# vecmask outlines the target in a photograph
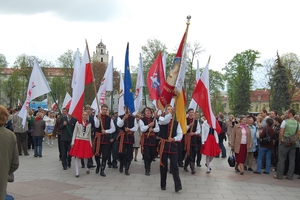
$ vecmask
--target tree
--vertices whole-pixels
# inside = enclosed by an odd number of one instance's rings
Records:
[[[270,98],[270,106],[271,110],[276,110],[279,114],[283,114],[285,110],[289,108],[291,101],[291,97],[289,93],[289,82],[288,73],[285,66],[281,63],[281,60],[277,52],[277,55],[276,66],[274,66],[273,73],[272,71],[270,82],[271,87]]]
[[[252,86],[253,82],[253,76],[252,74],[254,69],[262,65],[256,62],[260,55],[261,54],[257,51],[250,49],[235,55],[234,57],[223,69],[225,72],[225,76],[228,83],[228,88],[229,104],[231,109],[235,115],[240,114],[247,114],[251,104],[250,99],[250,90]]]
[[[189,43],[187,43],[187,58],[186,75],[185,82],[184,82],[186,94],[187,94],[186,97],[187,101],[190,101],[192,97],[192,94],[194,89],[196,72],[194,68],[193,67],[194,59],[198,57],[201,53],[205,52],[205,50],[200,43],[201,42],[194,42],[193,44]]]
[[[5,56],[4,55],[0,53],[0,68],[4,68],[7,67],[8,63]]]
[[[7,97],[9,101],[9,105],[10,107],[14,107],[18,101],[16,100],[21,98],[22,90],[22,83],[19,79],[18,75],[14,74],[10,75],[7,80],[3,81],[3,86],[2,84],[3,90],[3,91]]]
[[[222,98],[221,90],[225,89],[224,88],[225,77],[224,76],[221,72],[212,70],[210,68],[209,73],[209,86],[210,90],[211,104],[213,112],[218,113],[220,112],[224,112],[224,106],[222,100],[223,96]]]
[[[49,81],[49,85],[54,96],[55,100],[58,100],[58,104],[61,105],[62,105],[63,101],[67,91],[68,91],[70,83],[65,77],[61,77],[58,76],[54,77]]]
[[[297,85],[299,85],[300,81],[300,60],[298,56],[294,53],[287,53],[280,56],[280,60],[281,64],[285,67],[287,74],[288,81],[288,85],[289,97],[291,101],[293,97],[293,96],[297,91]]]

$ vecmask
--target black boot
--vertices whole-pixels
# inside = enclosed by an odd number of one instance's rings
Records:
[[[150,176],[150,172],[149,161],[144,161],[145,163],[145,174],[146,176]]]
[[[130,175],[129,170],[130,163],[128,162],[126,162],[125,167],[125,173],[126,175]]]
[[[100,158],[95,158],[96,162],[96,168],[95,173],[98,174],[99,173],[100,163]]]
[[[185,172],[189,172],[189,170],[187,168],[188,164],[185,160],[184,166],[184,170]]]
[[[102,177],[106,177],[106,174],[104,173],[105,167],[105,163],[102,163],[100,174]]]
[[[191,172],[191,174],[195,174],[196,173],[195,169],[195,165],[192,161],[190,164]]]
[[[122,173],[123,173],[123,161],[120,161],[119,172]]]

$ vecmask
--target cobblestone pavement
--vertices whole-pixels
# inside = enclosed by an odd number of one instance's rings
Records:
[[[49,147],[47,144],[43,143],[43,158],[37,158],[33,157],[33,150],[29,150],[30,156],[20,156],[20,167],[15,173],[15,183],[8,183],[7,193],[13,195],[16,200],[45,200],[59,199],[66,200],[73,199],[77,200],[81,199],[114,200],[175,200],[214,199],[228,199],[232,200],[237,199],[289,200],[300,199],[300,180],[294,177],[294,180],[277,180],[272,177],[274,173],[258,175],[246,170],[244,175],[235,172],[234,168],[230,168],[225,158],[214,158],[211,165],[212,170],[210,174],[206,174],[205,161],[204,156],[201,163],[202,167],[197,167],[196,174],[193,175],[189,172],[185,172],[182,167],[179,169],[183,188],[180,192],[175,192],[173,180],[171,174],[168,174],[167,185],[166,191],[160,190],[159,159],[152,163],[151,172],[151,176],[145,176],[143,162],[140,153],[137,162],[133,161],[130,170],[130,176],[119,173],[118,169],[106,168],[105,172],[107,176],[103,178],[92,169],[90,174],[86,174],[84,169],[80,168],[80,177],[75,179],[75,170],[73,164],[69,170],[63,170],[61,163],[58,158],[58,153],[56,140],[53,147]]]

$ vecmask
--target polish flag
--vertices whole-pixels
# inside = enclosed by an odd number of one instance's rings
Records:
[[[119,71],[120,77],[120,86],[119,93],[119,97],[118,101],[119,99],[118,110],[118,114],[119,116],[125,114],[124,107],[125,106],[124,101],[124,83],[122,73],[123,72]]]
[[[58,101],[55,102],[57,103],[54,102],[51,107],[51,110],[55,110],[57,107]]]
[[[84,103],[84,93],[85,85],[86,85],[93,82],[93,77],[92,73],[91,64],[88,55],[88,51],[89,50],[85,49],[80,67],[79,68],[75,70],[77,71],[76,82],[74,82],[72,94],[73,96],[70,106],[69,113],[78,120],[79,123],[82,123],[82,115]]]
[[[197,67],[196,72],[195,87],[196,87],[198,82],[200,78],[200,71],[199,64],[199,60],[197,60]],[[189,108],[193,108],[194,110],[195,111],[196,111],[197,105],[197,104],[193,98],[192,98],[189,105]]]
[[[68,92],[67,92],[64,99],[62,106],[62,108],[70,108],[70,105],[72,98]]]
[[[204,69],[200,79],[197,84],[193,93],[192,97],[196,102],[202,110],[204,115],[207,120],[208,124],[213,128],[214,128],[217,133],[221,133],[222,130],[212,110],[210,101],[209,78],[209,68],[210,56],[208,62]]]

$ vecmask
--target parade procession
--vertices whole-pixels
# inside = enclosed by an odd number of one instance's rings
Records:
[[[180,32],[180,38],[172,37],[175,53],[165,53],[166,47],[155,40],[148,40],[148,46],[142,46],[142,52],[135,56],[136,60],[131,59],[131,41],[117,46],[124,51],[124,58],[109,55],[102,41],[96,46],[96,52],[90,51],[89,40],[90,32],[82,42],[83,49],[70,53],[71,57],[59,57],[58,62],[69,60],[72,66],[59,68],[52,67],[46,68],[41,60],[35,57],[29,61],[30,67],[1,68],[1,74],[9,74],[9,78],[0,80],[4,92],[0,91],[0,200],[23,199],[143,199],[250,199],[290,199],[283,195],[293,195],[293,199],[299,199],[300,159],[300,128],[299,105],[295,103],[300,99],[299,80],[292,81],[273,82],[277,80],[285,80],[282,74],[287,74],[289,78],[300,71],[282,71],[286,62],[285,57],[276,52],[276,57],[266,76],[273,76],[268,83],[271,89],[254,89],[253,70],[263,66],[257,62],[260,53],[251,49],[238,54],[221,70],[212,70],[210,66],[214,59],[214,55],[201,56],[204,67],[200,69],[198,59],[196,69],[193,68],[193,61],[205,50],[195,44],[194,49],[189,41],[190,30],[197,24],[189,14],[185,20],[177,21],[175,26],[158,26],[161,32]],[[28,89],[24,91],[15,90],[7,82],[15,77],[19,79],[24,72],[28,73],[28,78],[17,84]],[[290,102],[284,103],[285,99],[292,89],[293,93],[289,98]],[[114,65],[121,60],[122,70]],[[137,67],[130,64],[138,61]],[[247,61],[250,67],[243,68]],[[10,92],[18,94],[10,97]]]

